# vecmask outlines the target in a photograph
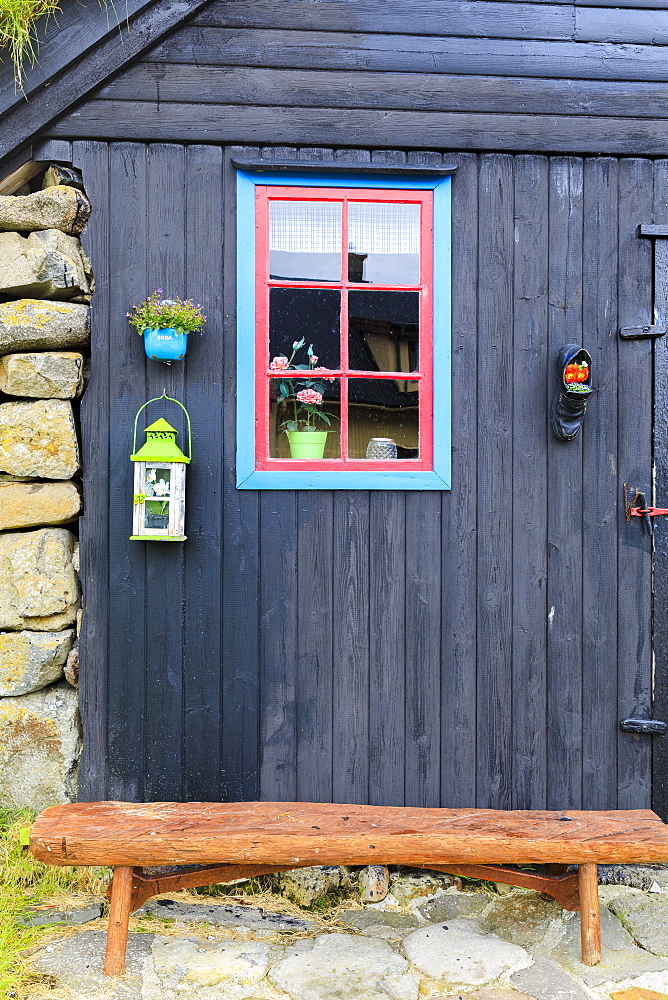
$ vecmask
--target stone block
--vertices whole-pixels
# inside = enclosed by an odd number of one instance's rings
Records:
[[[76,397],[81,392],[83,385],[83,371],[84,357],[78,352],[41,352],[24,354],[10,354],[0,358],[0,391],[8,395],[35,398],[50,398],[67,399]]]
[[[71,532],[62,528],[45,528],[32,531],[0,535],[0,630],[58,631],[75,623],[79,603],[79,583],[71,561],[75,540]]]
[[[85,189],[81,170],[68,165],[55,163],[50,165],[43,176],[42,189],[54,186],[62,185],[77,188],[85,193]]]
[[[417,903],[413,901],[412,908],[415,913],[429,923],[433,923],[461,917],[478,917],[490,904],[490,897],[485,893],[462,893],[450,894],[442,891]]]
[[[30,298],[25,298],[17,301],[0,303],[0,356],[17,351],[50,350],[81,347],[88,344],[90,336],[90,309],[82,304],[48,301]]]
[[[19,697],[0,699],[0,754],[3,764],[0,774],[0,801],[13,807],[41,810],[48,806],[76,800],[76,771],[80,746],[80,741],[76,692],[65,681],[39,691]]]
[[[19,401],[0,404],[0,470],[14,475],[59,480],[69,479],[79,470],[79,451],[72,407],[69,401],[55,400]]]
[[[56,525],[66,523],[74,519],[81,509],[81,499],[79,491],[72,481],[65,482],[29,483],[0,483],[0,530],[26,528],[44,525]]]
[[[286,896],[299,905],[305,907],[313,906],[317,899],[338,888],[341,882],[342,874],[339,866],[305,867],[304,868],[282,873],[278,880],[281,894]]]
[[[609,909],[619,918],[641,948],[663,957],[668,956],[668,898],[653,894],[649,895],[639,894],[632,896],[627,896],[608,902]]]
[[[23,914],[16,919],[16,923],[22,926],[39,926],[51,924],[79,924],[89,922],[102,916],[103,908],[103,903],[95,897],[89,897],[85,900],[81,900],[76,904],[66,907],[55,904],[37,904],[28,908]]]
[[[106,1000],[139,1000],[143,997],[165,1000],[164,994],[155,991],[155,977],[152,966],[151,955],[152,933],[129,934],[124,977],[117,980],[108,978],[103,971],[106,942],[106,931],[83,930],[70,936],[56,940],[41,951],[32,962],[36,971],[54,978],[59,988],[65,988],[67,997],[96,998]],[[44,998],[50,993],[50,989],[45,991]],[[146,984],[146,994],[141,988]]]
[[[275,952],[271,945],[257,941],[226,941],[206,942],[181,938],[172,938],[155,935],[152,951],[156,973],[165,995],[172,996],[172,990],[184,990],[184,996],[193,996],[198,988],[219,988],[221,992],[207,992],[207,996],[218,996],[238,1000],[253,997],[268,969]]]
[[[216,926],[224,926],[250,929],[254,931],[277,933],[299,933],[317,929],[319,924],[288,914],[269,912],[257,907],[244,906],[222,902],[192,903],[166,898],[154,899],[149,900],[137,911],[137,915],[146,915],[177,920],[185,922],[206,923]]]
[[[48,186],[39,191],[23,196],[0,196],[0,231],[11,231],[28,232],[54,229],[73,236],[80,235],[91,213],[90,203],[81,190],[66,186]]]
[[[95,285],[90,263],[78,239],[64,234],[55,228],[24,236],[15,232],[0,233],[0,293],[56,300],[66,300],[78,296],[92,294]]]
[[[333,933],[319,936],[309,948],[310,942],[301,942],[295,947],[286,949],[285,958],[273,965],[269,972],[269,979],[278,990],[282,990],[295,1000],[340,1000],[344,998],[363,998],[367,1000],[418,1000],[419,981],[408,971],[408,964],[402,957],[395,953],[387,942],[370,938],[358,938],[350,935]]]
[[[507,896],[495,903],[480,921],[481,927],[486,931],[491,932],[504,939],[528,949],[535,948],[546,936],[549,928],[553,921],[561,922],[563,910],[554,900],[547,900],[533,892]]]
[[[483,935],[474,921],[454,919],[446,924],[430,925],[415,931],[403,940],[402,950],[410,962],[431,979],[454,985],[486,985],[496,980],[504,973],[509,973],[528,967],[531,963],[531,958],[523,948],[501,940],[493,934]]]
[[[520,971],[511,976],[510,981],[514,987],[527,993],[536,1000],[588,1000],[588,996],[576,981],[560,968],[556,963],[546,956],[541,956],[536,959],[531,967]]]
[[[63,676],[65,664],[74,640],[74,629],[67,629],[59,632],[35,632],[25,630],[20,632],[0,633],[0,697],[14,697],[36,691],[58,680]]]

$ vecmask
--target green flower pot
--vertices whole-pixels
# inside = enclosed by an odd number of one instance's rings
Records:
[[[320,460],[324,457],[324,452],[327,439],[327,431],[290,431],[286,434],[289,440],[291,458],[301,460]]]

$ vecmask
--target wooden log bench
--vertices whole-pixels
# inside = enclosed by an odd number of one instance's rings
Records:
[[[315,865],[397,864],[477,877],[538,889],[558,900],[567,909],[580,909],[583,963],[597,965],[601,955],[597,863],[668,862],[668,827],[650,810],[590,812],[468,810],[279,802],[211,803],[148,803],[99,802],[63,805],[46,809],[31,828],[30,848],[37,860],[54,865],[101,865],[115,868],[109,892],[110,908],[104,971],[111,976],[123,975],[129,915],[151,896],[174,889],[201,886]],[[506,865],[557,865],[551,875],[508,869]],[[153,866],[185,866],[176,872],[145,874],[142,869]],[[568,873],[569,866],[578,866],[577,873]]]

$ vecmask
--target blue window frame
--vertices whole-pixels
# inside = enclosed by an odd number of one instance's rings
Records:
[[[390,176],[384,172],[300,171],[292,173],[266,163],[240,166],[237,172],[237,489],[361,489],[450,490],[451,456],[450,346],[451,224],[450,199],[451,175],[419,176],[394,170]],[[433,446],[430,468],[407,468],[405,461],[400,469],[374,467],[373,460],[366,469],[357,460],[355,468],[317,468],[317,463],[310,463],[308,468],[260,468],[256,451],[256,424],[268,416],[257,412],[257,327],[256,294],[258,270],[257,250],[256,185],[296,188],[361,189],[431,191],[433,195],[432,365],[433,399],[430,428]]]

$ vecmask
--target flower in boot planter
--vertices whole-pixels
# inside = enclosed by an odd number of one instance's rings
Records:
[[[145,351],[148,357],[168,363],[174,360],[181,360],[185,356],[187,344],[187,334],[200,331],[206,320],[200,304],[195,305],[190,299],[162,299],[162,289],[158,289],[126,315],[129,321],[144,338]]]

